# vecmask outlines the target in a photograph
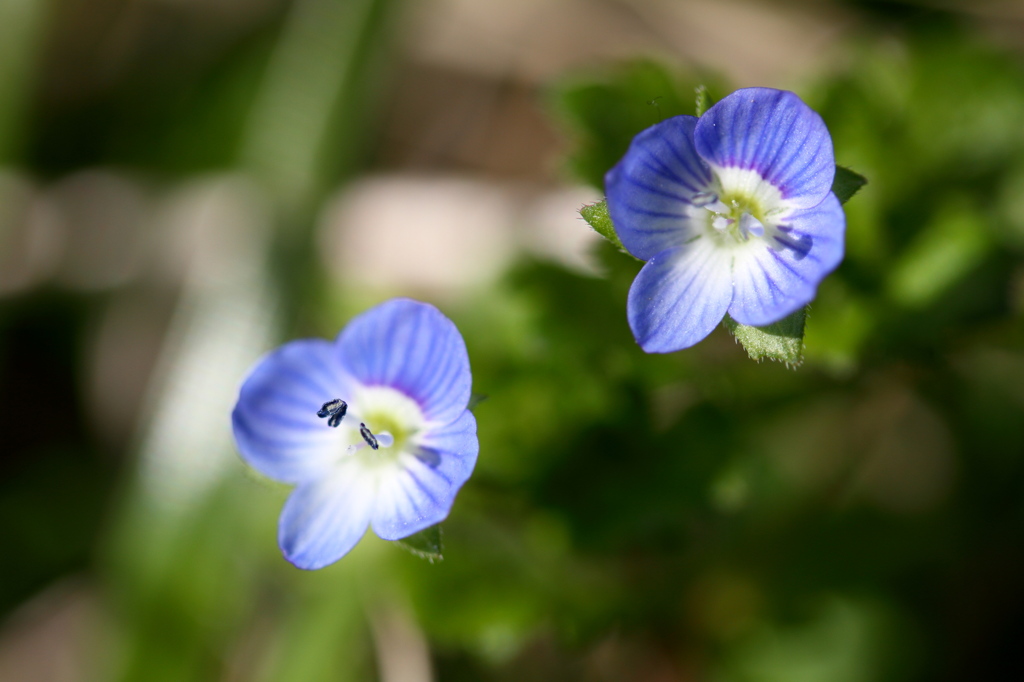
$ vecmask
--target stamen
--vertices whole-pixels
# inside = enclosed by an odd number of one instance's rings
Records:
[[[765,228],[763,224],[755,217],[749,213],[744,213],[740,219],[739,227],[742,232],[760,237],[764,235]]]
[[[365,442],[374,450],[378,450],[379,446],[377,439],[367,427],[364,423],[360,423],[360,433]]]
[[[704,207],[717,201],[718,201],[718,195],[712,192],[706,191],[695,193],[691,199],[692,205],[696,207]]]
[[[338,399],[334,399],[324,403],[321,408],[317,413],[318,417],[323,418],[330,417],[327,424],[331,427],[337,427],[341,422],[347,411],[347,404],[344,400]]]
[[[704,206],[706,209],[714,213],[721,214],[728,214],[732,211],[731,207],[727,205],[716,197],[714,201]]]

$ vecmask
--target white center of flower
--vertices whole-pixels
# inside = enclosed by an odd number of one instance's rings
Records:
[[[743,242],[748,240],[752,237],[764,237],[764,225],[756,215],[762,212],[747,202],[735,197],[729,197],[724,201],[716,197],[715,201],[702,207],[708,212],[704,217],[712,229],[721,237],[730,237],[737,242]]]
[[[418,436],[426,422],[422,410],[414,400],[397,389],[385,386],[362,386],[355,390],[348,401],[348,414],[338,427],[343,456],[357,456],[366,465],[391,464],[404,452],[415,452],[418,445]]]
[[[761,239],[776,226],[778,219],[785,210],[781,192],[752,169],[712,167],[716,181],[713,189],[696,194],[692,202],[696,209],[693,214],[701,223],[705,224],[707,233],[723,246],[744,244],[753,239]]]

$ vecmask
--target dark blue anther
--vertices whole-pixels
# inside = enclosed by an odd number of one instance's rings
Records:
[[[334,399],[323,404],[321,408],[317,413],[318,417],[323,418],[330,417],[327,424],[332,427],[337,427],[341,422],[347,411],[347,403],[340,399]]]
[[[364,423],[360,423],[360,433],[364,440],[373,450],[377,450],[379,446],[377,439],[365,425]]]

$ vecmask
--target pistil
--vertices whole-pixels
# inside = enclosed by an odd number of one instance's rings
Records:
[[[754,214],[753,210],[747,204],[736,199],[730,199],[727,204],[716,195],[704,192],[698,195],[699,201],[694,204],[707,210],[709,224],[714,231],[722,236],[729,235],[737,242],[745,242],[752,236],[763,237],[765,232],[765,226]]]

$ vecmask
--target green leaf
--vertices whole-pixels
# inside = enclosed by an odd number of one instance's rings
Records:
[[[705,85],[701,84],[695,88],[696,100],[695,105],[696,115],[699,119],[714,103]]]
[[[952,197],[941,204],[930,222],[920,231],[889,268],[887,286],[889,295],[899,304],[913,308],[921,308],[934,303],[972,271],[976,270],[990,253],[992,244],[984,212],[964,197]]]
[[[441,526],[438,524],[394,542],[419,557],[427,560],[431,563],[443,560],[443,550]]]
[[[472,411],[481,403],[488,399],[489,395],[473,392],[471,395],[466,409]]]
[[[837,165],[834,179],[832,187],[832,191],[837,197],[842,205],[844,204],[858,192],[860,188],[867,184],[868,180],[859,174],[847,168]]]
[[[609,214],[606,200],[583,206],[579,211],[584,220],[599,234],[606,239],[621,252],[630,255],[623,245],[615,231],[612,221]]]
[[[785,363],[788,367],[798,367],[803,361],[803,341],[807,308],[803,308],[776,323],[762,327],[755,327],[740,324],[727,315],[724,320],[725,325],[747,352],[750,358],[759,361],[765,358]]]

